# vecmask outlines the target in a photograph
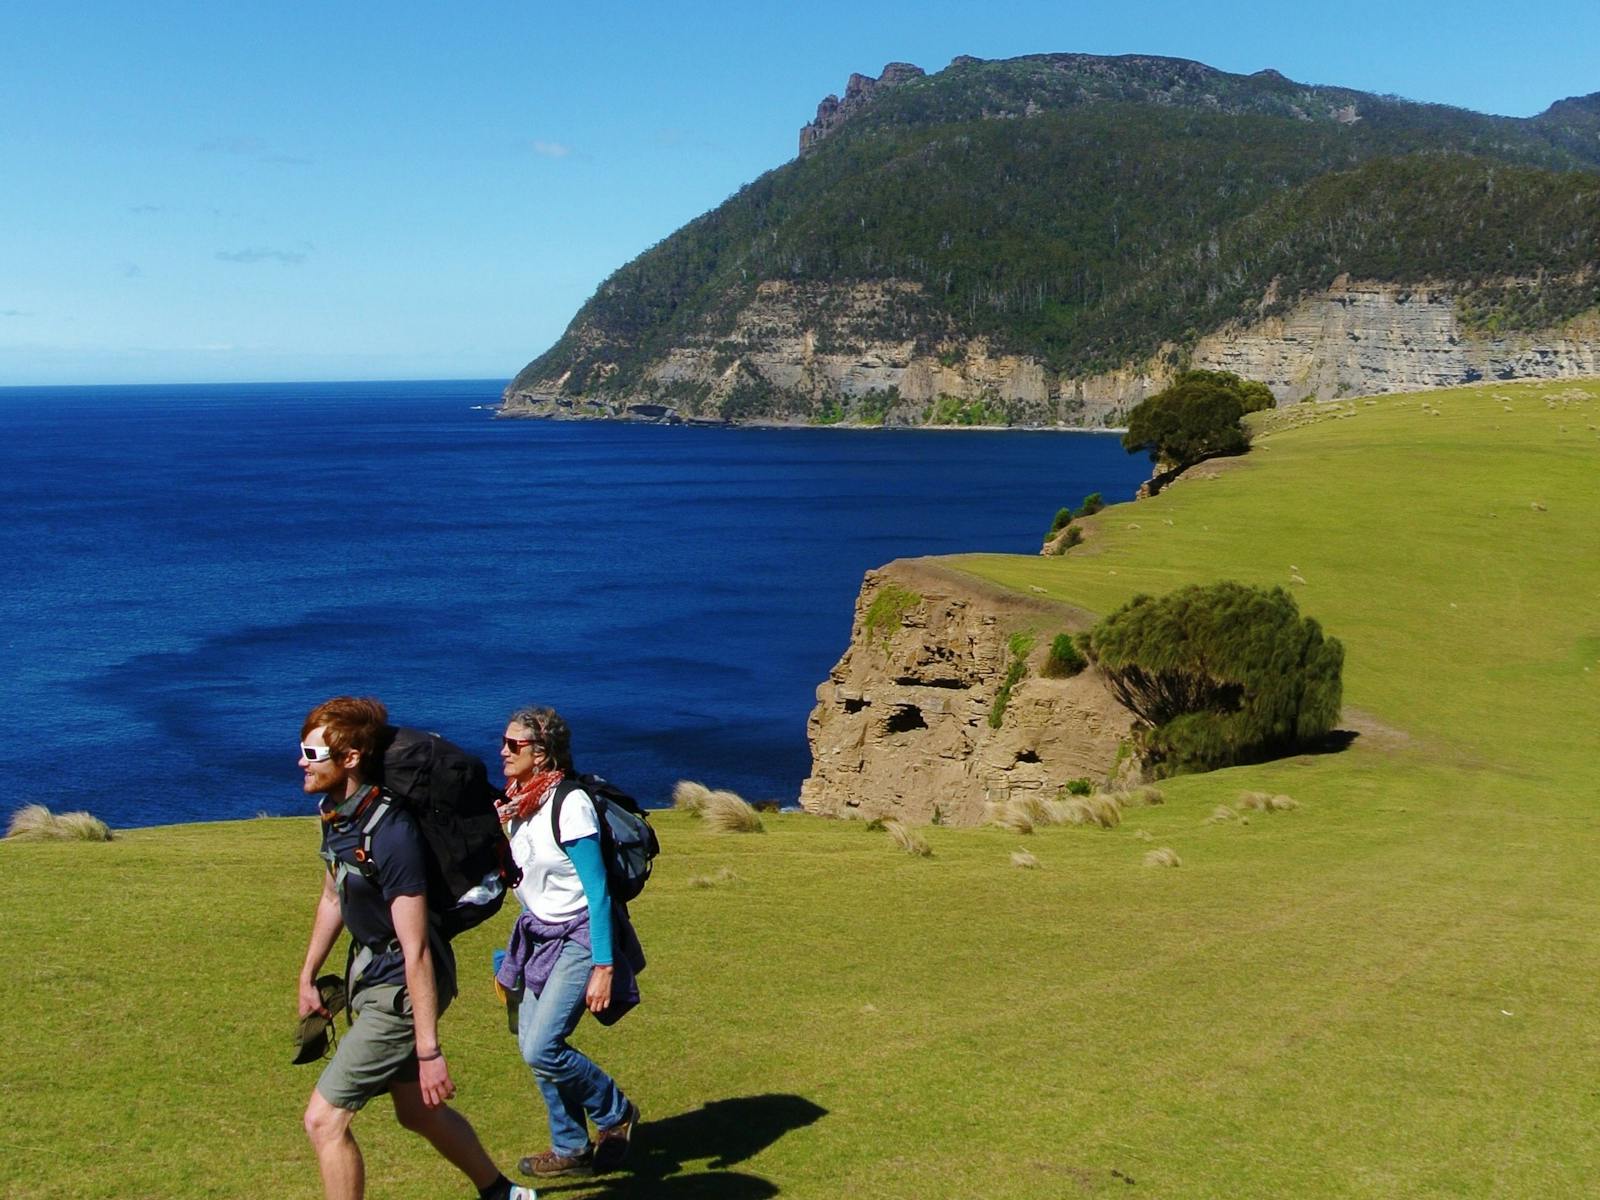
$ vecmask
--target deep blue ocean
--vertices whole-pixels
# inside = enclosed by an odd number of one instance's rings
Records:
[[[93,811],[116,827],[308,811],[296,765],[299,724],[311,704],[339,692],[379,695],[397,720],[436,729],[491,761],[508,711],[525,702],[550,703],[570,719],[578,767],[605,774],[650,803],[665,803],[681,777],[736,790],[750,799],[793,803],[810,764],[804,728],[817,686],[845,648],[862,573],[895,557],[983,550],[1033,553],[1056,508],[1099,490],[1112,502],[1130,497],[1148,470],[1112,436],[1051,433],[730,429],[492,420],[499,381],[0,389],[0,643],[5,661],[0,709],[0,821],[24,803]]]

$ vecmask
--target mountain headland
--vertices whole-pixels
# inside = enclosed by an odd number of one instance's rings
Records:
[[[504,393],[505,415],[821,424],[1110,426],[1185,366],[1228,369],[1270,385],[1282,403],[1494,380],[1600,375],[1600,93],[1558,101],[1534,118],[1511,118],[1290,80],[1272,70],[1239,76],[1178,58],[1049,54],[992,62],[964,56],[934,74],[893,62],[877,78],[858,74],[800,130],[798,154],[615,272],[576,315],[561,340],[519,373]]]

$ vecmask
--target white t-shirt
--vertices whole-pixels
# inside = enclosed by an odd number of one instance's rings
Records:
[[[513,825],[509,839],[514,859],[523,872],[522,880],[515,890],[521,904],[541,920],[553,922],[565,921],[587,910],[587,900],[577,873],[567,854],[552,835],[550,809],[553,799],[548,800],[526,821]],[[562,800],[560,840],[569,842],[598,833],[597,815],[591,798],[586,791],[576,788]]]

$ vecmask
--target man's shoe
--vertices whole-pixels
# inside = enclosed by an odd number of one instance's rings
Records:
[[[522,1158],[518,1164],[518,1171],[525,1175],[544,1178],[568,1175],[589,1175],[593,1173],[594,1159],[594,1148],[591,1143],[577,1156],[558,1155],[553,1149]]]
[[[633,1131],[640,1118],[640,1114],[636,1105],[629,1101],[624,1118],[615,1125],[598,1131],[593,1150],[593,1165],[597,1172],[611,1171],[620,1166],[628,1152]]]

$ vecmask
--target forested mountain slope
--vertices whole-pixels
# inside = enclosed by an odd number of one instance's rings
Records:
[[[1290,81],[1273,72],[1235,76],[1184,60],[1053,54],[991,63],[962,58],[934,76],[894,63],[881,80],[854,77],[843,101],[830,96],[801,137],[803,152],[620,269],[597,290],[556,345],[526,368],[507,390],[507,410],[576,414],[912,422],[1093,423],[1113,418],[1179,364],[1225,358],[1267,379],[1287,400],[1318,391],[1377,390],[1391,368],[1399,386],[1600,370],[1591,314],[1600,299],[1600,95],[1563,100],[1536,118],[1513,119]],[[1348,306],[1353,284],[1359,315],[1308,346],[1304,325],[1329,326],[1316,304]],[[1270,346],[1240,353],[1239,338],[1302,344],[1301,360]],[[1348,344],[1373,325],[1358,362]]]

